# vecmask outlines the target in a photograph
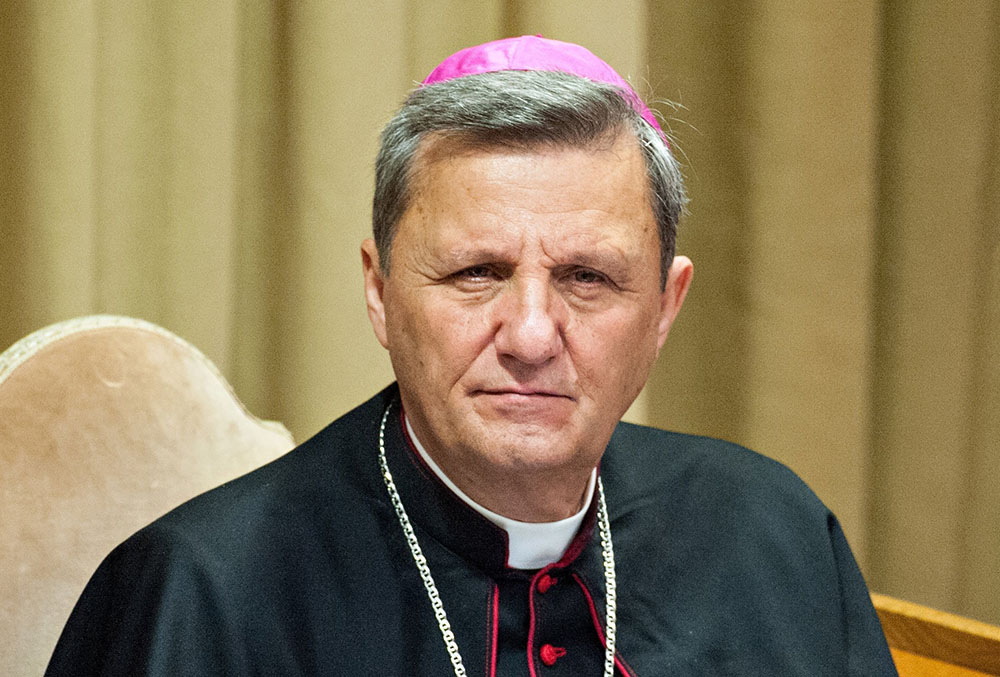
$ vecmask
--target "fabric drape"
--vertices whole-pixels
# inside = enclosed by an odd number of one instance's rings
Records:
[[[254,413],[283,420],[301,440],[391,381],[391,368],[367,325],[358,245],[368,232],[372,168],[379,130],[406,93],[437,61],[461,46],[527,32],[584,43],[631,79],[639,91],[676,102],[659,106],[684,163],[692,202],[678,244],[696,262],[695,284],[644,394],[630,412],[631,420],[731,439],[786,462],[837,512],[873,589],[1000,623],[1000,302],[1000,3],[990,0],[825,3],[772,0],[485,1],[403,0],[367,3],[195,1],[126,3],[11,0],[0,14],[0,344],[5,345],[50,322],[96,312],[132,315],[161,324],[196,344],[219,365]]]

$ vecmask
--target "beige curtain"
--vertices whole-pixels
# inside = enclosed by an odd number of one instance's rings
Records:
[[[1000,4],[993,0],[925,0],[918,2],[763,0],[532,1],[397,0],[371,3],[194,1],[76,2],[9,0],[0,11],[0,188],[0,345],[53,321],[96,312],[126,313],[159,323],[195,343],[217,362],[255,413],[284,420],[300,440],[392,379],[388,361],[370,333],[362,302],[358,244],[368,231],[372,165],[378,131],[407,90],[441,58],[461,46],[512,34],[535,33],[584,43],[632,78],[642,92],[672,99],[679,107],[662,106],[685,162],[692,201],[679,246],[696,261],[695,288],[646,391],[630,414],[632,419],[745,443],[794,467],[839,514],[873,588],[1000,623],[1000,114]]]

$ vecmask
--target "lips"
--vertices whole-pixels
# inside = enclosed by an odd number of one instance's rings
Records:
[[[576,400],[573,397],[561,390],[545,388],[527,388],[523,386],[517,386],[515,387],[487,388],[476,389],[472,391],[472,395],[502,396],[530,398],[563,398],[571,400]]]

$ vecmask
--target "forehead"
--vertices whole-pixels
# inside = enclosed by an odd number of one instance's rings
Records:
[[[487,146],[445,136],[430,136],[422,141],[413,163],[410,204],[399,226],[422,231],[419,239],[433,239],[458,227],[473,239],[495,239],[543,228],[551,240],[582,243],[614,236],[630,235],[645,248],[651,235],[658,252],[658,242],[644,158],[633,135],[625,133],[582,147],[535,145],[527,148]]]
[[[431,173],[448,169],[447,164],[467,159],[511,158],[515,157],[532,158],[539,163],[545,162],[551,165],[564,164],[578,164],[584,157],[588,163],[643,166],[644,160],[636,138],[630,131],[623,130],[613,130],[607,134],[578,144],[544,139],[498,137],[495,141],[488,138],[480,138],[468,133],[431,132],[421,139],[413,156],[411,171],[412,185],[418,191]],[[640,183],[645,188],[646,182],[640,179]]]

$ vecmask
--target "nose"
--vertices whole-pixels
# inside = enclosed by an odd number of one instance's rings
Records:
[[[506,289],[497,305],[498,325],[494,340],[499,355],[529,365],[542,365],[557,355],[562,347],[564,320],[561,300],[544,279],[519,280]]]

